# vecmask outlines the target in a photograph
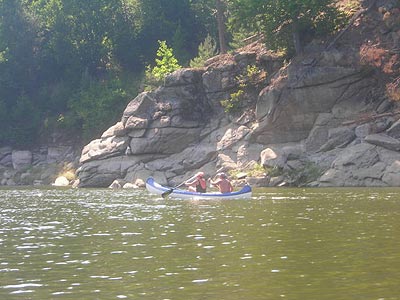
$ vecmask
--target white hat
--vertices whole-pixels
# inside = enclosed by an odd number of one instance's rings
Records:
[[[196,177],[204,177],[204,172],[198,172],[196,175]]]

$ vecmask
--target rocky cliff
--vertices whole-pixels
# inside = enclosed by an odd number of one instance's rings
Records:
[[[296,57],[288,64],[256,42],[230,54],[218,56],[208,61],[205,67],[200,69],[182,69],[166,77],[163,85],[154,91],[141,93],[128,104],[119,122],[109,129],[99,138],[84,147],[80,160],[81,165],[77,172],[80,187],[107,186],[116,181],[140,184],[149,176],[155,177],[158,182],[171,185],[181,182],[200,169],[210,176],[221,170],[232,173],[247,172],[249,183],[260,186],[291,185],[332,186],[400,186],[400,123],[396,99],[396,80],[399,81],[400,17],[400,1],[365,1],[366,6],[334,42],[314,41],[306,47],[304,54]],[[395,87],[394,92],[388,93],[387,86]]]

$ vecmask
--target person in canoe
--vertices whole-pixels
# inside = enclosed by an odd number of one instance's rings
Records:
[[[217,187],[221,193],[229,193],[233,191],[233,187],[226,174],[222,172],[217,174],[217,179],[215,180],[211,180],[210,178],[210,184]]]
[[[188,190],[192,192],[196,192],[205,193],[206,191],[207,185],[206,181],[204,177],[204,172],[198,172],[193,180],[188,181],[184,184],[188,187]]]

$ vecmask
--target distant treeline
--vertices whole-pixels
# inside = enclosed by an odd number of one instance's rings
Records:
[[[199,55],[199,46],[208,36],[219,43],[217,48],[223,50],[240,46],[243,39],[257,33],[263,33],[270,48],[279,49],[290,55],[301,50],[302,44],[309,38],[321,33],[325,34],[336,29],[342,16],[330,0],[278,0],[272,1],[256,0],[62,0],[0,0],[0,146],[29,147],[37,143],[40,137],[46,137],[57,131],[81,134],[84,141],[96,137],[118,119],[126,105],[139,91],[146,66],[153,64],[160,41],[166,41],[181,66],[187,66],[192,59]]]

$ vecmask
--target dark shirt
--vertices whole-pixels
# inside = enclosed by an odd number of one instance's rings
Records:
[[[200,181],[201,179],[197,181],[196,188],[196,192],[205,193],[206,191],[206,183],[204,180],[203,187]]]

